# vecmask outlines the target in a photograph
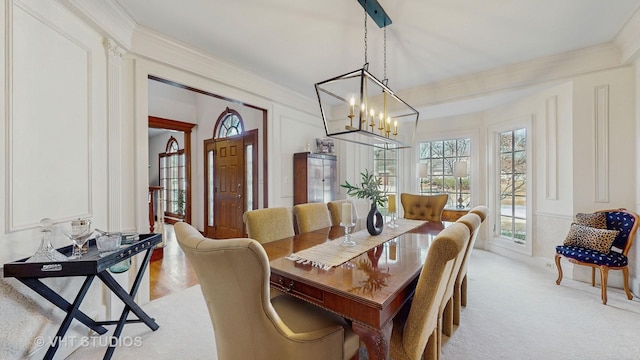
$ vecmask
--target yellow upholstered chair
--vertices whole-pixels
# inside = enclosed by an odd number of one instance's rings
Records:
[[[247,359],[349,359],[356,355],[359,347],[359,338],[344,319],[291,296],[281,295],[270,300],[269,287],[270,267],[267,255],[263,247],[256,240],[245,238],[214,240],[203,237],[199,232],[188,224],[182,222],[175,225],[176,236],[179,244],[196,273],[207,305],[215,336],[218,359],[242,360]]]
[[[460,320],[461,306],[466,306],[467,288],[467,275],[468,261],[476,240],[482,222],[481,217],[475,213],[471,212],[458,219],[458,222],[465,224],[469,229],[471,233],[471,236],[468,244],[458,273],[455,281],[453,299],[453,324],[460,325]]]
[[[352,207],[352,219],[355,221],[358,217],[358,215],[356,207],[352,200],[334,200],[336,201],[331,201],[326,204],[330,213],[331,221],[331,226],[339,226],[341,222],[342,217],[342,205],[345,203],[351,203]]]
[[[639,224],[638,215],[623,208],[598,211],[592,214],[576,214],[576,223],[572,224],[568,235],[563,244],[556,247],[555,263],[559,274],[555,284],[560,285],[563,275],[561,265],[561,258],[563,257],[573,264],[591,267],[592,274],[591,279],[592,286],[595,286],[595,272],[596,268],[600,270],[601,280],[601,295],[603,304],[607,304],[607,283],[609,270],[621,270],[623,275],[623,284],[625,292],[630,301],[633,297],[629,287],[628,253],[634,241]]]
[[[428,195],[421,195],[405,193],[401,193],[401,202],[404,212],[404,218],[409,219],[432,221],[441,221],[441,216],[445,206],[446,206],[448,199],[448,194]]]
[[[439,348],[440,330],[438,324],[439,320],[439,308],[445,294],[456,260],[464,250],[465,245],[469,238],[469,232],[466,226],[462,224],[453,224],[442,231],[438,234],[429,248],[428,253],[419,278],[406,320],[403,316],[395,316],[390,343],[390,358],[397,360],[416,360],[420,359],[431,360],[439,358]]]
[[[293,211],[297,224],[299,233],[303,233],[308,232],[324,228],[331,227],[331,220],[327,204],[323,203],[306,203],[304,204],[299,204],[294,206]]]
[[[243,214],[243,220],[246,226],[248,237],[254,239],[263,244],[276,240],[284,238],[295,236],[294,230],[292,210],[284,207],[276,207],[274,208],[267,208],[248,211]]]

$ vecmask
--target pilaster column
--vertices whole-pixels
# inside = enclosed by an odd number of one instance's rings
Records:
[[[108,156],[108,222],[107,227],[108,231],[122,231],[121,225],[122,159],[121,129],[122,117],[122,98],[121,65],[125,50],[120,47],[111,39],[104,39],[104,45],[106,50],[107,60],[107,128]]]

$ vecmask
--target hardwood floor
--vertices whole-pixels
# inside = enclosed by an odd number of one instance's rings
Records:
[[[162,259],[152,260],[149,265],[150,283],[150,301],[169,294],[183,290],[199,283],[193,270],[176,240],[175,233],[171,224],[165,224],[165,235],[167,239],[167,243],[163,250],[163,255]]]

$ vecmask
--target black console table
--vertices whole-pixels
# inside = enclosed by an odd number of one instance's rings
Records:
[[[54,341],[52,341],[44,359],[52,359],[59,346],[60,341],[67,331],[73,319],[76,319],[100,335],[104,334],[108,331],[103,325],[116,325],[113,337],[119,339],[125,324],[143,322],[153,331],[158,329],[159,325],[143,311],[141,307],[135,303],[134,299],[155,247],[162,239],[161,234],[141,234],[138,240],[131,244],[123,245],[119,250],[104,257],[100,257],[94,240],[89,240],[89,251],[80,258],[63,262],[26,263],[27,258],[4,264],[4,277],[14,277],[58,307],[67,313],[57,333]],[[125,306],[118,320],[95,321],[83,312],[79,308],[92,282],[96,276],[119,298],[124,302]],[[139,268],[130,292],[126,292],[111,275],[108,270],[111,266],[128,259],[135,255],[146,251],[143,262]],[[56,292],[43,283],[40,279],[51,277],[68,277],[70,276],[86,276],[85,280],[74,301],[70,303]],[[111,359],[116,345],[111,340],[103,359]],[[72,252],[72,245],[57,250],[68,257]],[[131,311],[139,318],[135,319],[127,319]]]

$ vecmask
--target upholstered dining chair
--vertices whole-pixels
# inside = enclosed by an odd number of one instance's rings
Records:
[[[243,214],[243,220],[246,226],[248,237],[254,239],[263,244],[280,239],[295,236],[294,232],[293,217],[291,209],[283,207],[276,207],[272,208],[268,208],[252,210],[248,211]]]
[[[465,251],[461,265],[455,280],[453,299],[453,324],[458,325],[460,324],[460,318],[463,295],[465,299],[464,303],[466,307],[467,280],[466,279],[467,275],[468,261],[473,248],[482,222],[480,217],[475,213],[470,212],[456,221],[466,225],[469,229],[471,234],[469,242]]]
[[[451,336],[453,332],[453,298],[456,280],[464,259],[472,233],[464,223],[456,222],[456,223],[446,228],[448,228],[454,225],[464,227],[467,235],[466,236],[463,243],[463,247],[455,260],[451,276],[447,284],[444,295],[443,300],[440,305],[439,315],[442,333],[448,336]],[[439,340],[438,345],[440,347],[441,340]]]
[[[360,340],[344,319],[291,296],[282,295],[270,300],[269,289],[270,266],[267,255],[263,247],[253,239],[243,238],[215,240],[206,238],[190,225],[182,222],[175,225],[176,236],[179,244],[197,275],[203,295],[206,301],[214,332],[218,358],[231,360],[260,359],[349,359],[357,355]]]
[[[438,234],[429,248],[406,319],[402,316],[395,316],[390,343],[390,358],[397,360],[415,360],[420,359],[431,360],[438,359],[440,354],[438,342],[440,341],[440,329],[438,325],[439,309],[454,267],[455,261],[464,250],[465,245],[469,238],[469,232],[466,226],[462,224],[453,224],[442,231]]]
[[[356,207],[352,200],[344,199],[346,200],[336,200],[327,202],[327,207],[330,213],[331,221],[331,226],[339,226],[341,222],[342,217],[342,205],[345,203],[350,203],[352,211],[352,219],[355,221],[358,217],[358,215]]]
[[[558,271],[557,286],[561,283],[563,275],[561,265],[562,256],[575,265],[587,266],[591,268],[591,285],[595,287],[595,270],[600,269],[601,285],[601,295],[603,304],[607,304],[607,283],[609,270],[621,270],[623,275],[623,286],[628,299],[632,300],[633,296],[629,288],[628,253],[634,241],[639,224],[638,215],[623,208],[617,209],[601,210],[591,214],[577,214],[575,223],[571,225],[570,231],[562,245],[556,247],[555,263]]]
[[[297,224],[299,233],[309,232],[324,228],[331,227],[331,220],[328,208],[325,203],[306,203],[304,204],[299,204],[294,206],[293,211]]]
[[[471,209],[469,213],[475,214],[480,217],[481,223],[475,234],[475,239],[472,234],[470,242],[473,241],[470,245],[470,249],[473,249],[477,236],[480,231],[480,227],[484,224],[489,215],[489,208],[483,205],[479,205]],[[460,306],[467,306],[467,276],[466,265],[463,263],[465,267],[462,279],[458,279],[460,290]],[[460,324],[454,321],[455,324]],[[455,317],[455,311],[454,314]]]
[[[404,218],[409,219],[432,221],[441,221],[441,217],[448,200],[448,194],[428,195],[421,195],[405,193],[401,193],[401,202],[404,212]]]
[[[473,213],[481,217],[481,222],[484,222],[488,216],[489,215],[489,211],[488,207],[481,205],[473,208],[468,212]]]

